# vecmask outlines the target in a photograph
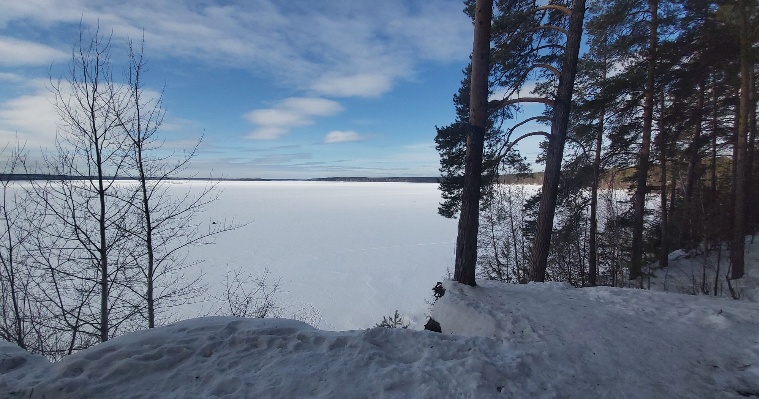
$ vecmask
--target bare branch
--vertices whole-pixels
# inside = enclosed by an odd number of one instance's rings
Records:
[[[541,97],[520,97],[522,98],[510,99],[506,99],[491,101],[489,102],[488,107],[490,113],[493,113],[501,109],[514,104],[523,103],[541,103],[553,107],[556,103],[552,100],[547,98]]]
[[[552,4],[551,4],[543,6],[537,7],[529,11],[529,13],[535,13],[542,10],[556,10],[560,11],[566,15],[571,17],[571,11],[568,7],[560,5]]]
[[[556,68],[549,64],[539,63],[535,63],[537,64],[532,65],[528,71],[530,71],[536,68],[543,68],[548,70],[553,73],[556,77],[558,79],[560,75],[560,71]]]
[[[550,138],[550,133],[543,131],[536,131],[528,133],[522,135],[515,140],[505,145],[500,155],[496,158],[497,160],[496,164],[500,164],[503,160],[506,157],[513,147],[515,145],[521,140],[529,137],[541,135],[547,137],[545,138]]]

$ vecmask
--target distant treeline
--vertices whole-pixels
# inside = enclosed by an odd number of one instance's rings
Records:
[[[278,179],[256,178],[226,178],[222,177],[218,178],[200,177],[171,177],[170,180],[203,181],[213,180],[216,181],[315,181],[338,182],[395,182],[418,183],[440,183],[440,177],[332,177],[301,179]],[[0,173],[0,180],[7,181],[52,180],[88,180],[96,179],[96,177],[73,176],[44,174],[4,174]],[[537,172],[526,174],[511,174],[498,177],[498,182],[504,184],[541,184],[543,172]],[[136,180],[129,177],[119,177],[109,177],[115,180]],[[148,180],[154,180],[158,178],[147,177]]]

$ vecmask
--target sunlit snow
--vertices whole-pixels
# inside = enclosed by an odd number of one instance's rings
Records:
[[[317,313],[317,327],[333,330],[341,330],[371,327],[396,310],[417,325],[423,325],[433,285],[445,277],[453,262],[455,252],[456,222],[437,215],[440,194],[436,184],[325,182],[223,182],[218,186],[222,191],[218,201],[210,205],[201,217],[205,220],[219,222],[232,220],[251,223],[238,230],[220,235],[215,245],[194,248],[189,258],[206,260],[201,267],[209,292],[221,292],[226,268],[241,268],[260,275],[267,267],[274,279],[280,278],[282,291],[277,298],[284,316],[300,313]],[[215,307],[212,302],[183,308],[181,318],[194,317]],[[178,185],[177,192],[185,189],[187,185]],[[305,317],[310,323],[314,317]]]
[[[576,288],[560,283],[514,285],[483,281],[473,288],[445,280],[446,294],[430,308],[431,289],[452,264],[455,223],[434,213],[440,196],[433,184],[304,183],[300,182],[243,183],[224,182],[222,198],[202,215],[206,224],[225,220],[252,221],[250,225],[220,237],[216,245],[196,248],[190,257],[207,259],[200,267],[210,291],[219,290],[226,267],[242,267],[255,273],[268,267],[286,290],[279,295],[285,311],[301,308],[313,309],[321,315],[316,327],[290,319],[194,318],[154,329],[126,334],[52,363],[6,342],[0,342],[0,398],[406,398],[730,398],[759,397],[759,304],[754,301],[759,283],[759,244],[748,240],[746,277],[735,283],[744,301],[657,291],[685,287],[712,261],[697,254],[674,253],[669,270],[655,270],[650,290],[602,287]],[[369,328],[397,308],[403,316],[413,315],[412,329]],[[194,317],[215,305],[209,300],[182,308],[174,317]],[[443,334],[419,330],[429,314],[440,322]]]
[[[759,395],[759,306],[753,302],[620,288],[575,288],[559,283],[516,285],[483,281],[476,289],[446,281],[447,292],[431,309],[442,325],[443,333],[385,328],[338,332],[318,330],[299,321],[279,319],[244,319],[217,317],[188,320],[152,330],[127,334],[51,363],[41,356],[31,355],[8,343],[0,343],[0,392],[3,398],[355,398],[360,397],[389,398],[739,398]]]

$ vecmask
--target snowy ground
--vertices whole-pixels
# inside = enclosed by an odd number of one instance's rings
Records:
[[[353,331],[321,331],[297,321],[278,319],[241,319],[218,317],[188,320],[152,330],[127,334],[50,364],[45,358],[29,354],[8,343],[0,343],[0,398],[353,398],[364,397],[381,398],[738,398],[759,396],[759,303],[661,292],[603,287],[580,289],[557,283],[515,285],[484,281],[476,289],[446,281],[447,294],[434,305],[432,313],[442,324],[443,334],[424,331],[377,328]]]
[[[698,250],[688,252],[680,250],[671,253],[669,257],[669,267],[662,269],[652,269],[654,276],[650,281],[651,290],[676,292],[694,295],[707,295],[723,297],[732,297],[726,278],[729,270],[729,251],[726,244],[719,255],[716,250],[710,252],[705,256]],[[759,268],[753,265],[759,265],[759,236],[746,236],[745,262],[748,266],[745,271],[745,277],[732,282],[733,290],[739,299],[759,302]]]
[[[475,289],[446,281],[447,293],[433,306],[432,315],[442,324],[443,334],[422,331],[378,328],[348,331],[323,331],[294,320],[274,319],[261,320],[214,317],[187,320],[156,329],[126,334],[53,363],[0,341],[0,398],[354,398],[359,397],[404,398],[727,398],[759,397],[759,302],[661,292],[603,287],[577,289],[559,283],[516,285],[482,281]],[[271,183],[225,183],[222,198],[207,214],[209,221],[228,219],[252,220],[252,225],[223,237],[216,246],[199,248],[194,255],[208,260],[203,266],[211,290],[227,265],[248,267],[253,273],[266,267],[283,280],[283,300],[290,305],[306,304],[323,311],[322,329],[353,329],[371,326],[396,309],[416,316],[418,329],[432,286],[452,263],[455,223],[434,214],[439,195],[434,184]],[[651,288],[686,291],[708,259],[676,253],[669,269],[657,271]],[[743,299],[753,299],[759,285],[759,243],[747,247],[747,277],[737,284]]]
[[[222,192],[218,201],[210,205],[202,216],[203,220],[249,222],[249,226],[221,235],[215,245],[193,248],[189,259],[205,259],[200,269],[209,292],[222,292],[225,270],[239,268],[259,276],[268,267],[273,279],[281,279],[282,292],[276,297],[285,318],[300,313],[310,323],[324,329],[343,330],[371,327],[396,310],[419,326],[425,322],[432,285],[445,277],[454,260],[457,222],[437,215],[440,194],[436,184],[397,183],[309,182],[222,182],[219,186]],[[196,317],[218,307],[213,301],[186,307],[176,316],[180,318]],[[175,188],[179,193],[186,187],[202,183],[187,183]]]
[[[511,397],[619,398],[728,398],[759,394],[759,306],[755,303],[650,291],[604,287],[577,289],[565,284],[551,283],[505,286],[494,282],[481,282],[480,287],[474,288],[448,283],[448,292],[433,309],[433,315],[441,324],[444,333],[466,336],[486,336],[507,343],[510,350],[518,353],[513,368],[517,374],[504,388]]]

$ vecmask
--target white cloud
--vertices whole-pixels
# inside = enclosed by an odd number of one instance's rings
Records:
[[[0,65],[9,66],[36,65],[44,65],[56,60],[65,59],[68,55],[67,53],[52,47],[38,43],[16,39],[4,36],[0,36]]]
[[[10,99],[0,103],[0,142],[14,142],[18,139],[21,144],[26,144],[26,148],[31,150],[51,146],[55,139],[58,115],[53,105],[54,97],[45,86],[45,82],[41,79],[26,82],[27,86],[31,88],[31,93]]]
[[[535,97],[536,95],[532,93],[536,87],[536,81],[529,81],[523,85],[518,92],[514,93],[508,98],[506,98],[508,91],[504,88],[500,87],[495,90],[489,97],[489,101],[498,100],[503,100],[520,98],[529,97]]]
[[[0,72],[0,80],[8,82],[17,83],[22,83],[26,80],[23,77],[17,74],[4,72]]]
[[[391,77],[379,74],[360,74],[355,75],[336,77],[326,77],[319,80],[314,84],[313,89],[324,95],[343,97],[352,97],[356,96],[363,97],[375,97],[383,94],[391,88]]]
[[[357,133],[353,131],[331,131],[325,136],[324,141],[325,144],[329,144],[347,142],[351,142],[360,141],[364,139],[364,137]]]
[[[80,22],[91,28],[99,24],[101,32],[113,32],[115,44],[127,37],[138,39],[144,33],[151,56],[198,60],[212,66],[242,67],[276,79],[287,86],[316,94],[335,96],[377,96],[387,91],[400,79],[412,78],[419,63],[425,60],[466,62],[471,46],[471,23],[463,13],[460,0],[437,0],[433,2],[414,0],[362,0],[331,2],[284,2],[273,0],[254,0],[221,4],[183,0],[137,0],[128,2],[72,0],[64,2],[53,0],[0,1],[0,29],[9,23],[19,21],[42,32],[56,32],[48,40],[71,41],[60,38],[61,27],[76,28]],[[38,60],[61,55],[45,45],[38,44],[40,53],[32,58]]]
[[[259,140],[272,140],[277,139],[288,132],[292,128],[310,125],[314,122],[314,118],[334,115],[342,110],[340,104],[331,100],[312,97],[296,97],[282,100],[273,108],[253,110],[245,114],[245,118],[257,126],[254,131],[248,134],[248,138]]]
[[[0,142],[13,142],[17,140],[29,150],[36,150],[42,148],[52,148],[58,131],[61,126],[61,119],[55,107],[56,98],[49,88],[50,81],[46,79],[34,79],[24,80],[21,76],[10,73],[0,73],[0,81],[11,82],[13,89],[26,93],[0,102]],[[146,88],[142,94],[144,101],[151,106],[161,96],[160,92]],[[60,86],[63,101],[68,101],[73,91],[64,79]],[[116,89],[128,89],[122,85],[116,85]]]

